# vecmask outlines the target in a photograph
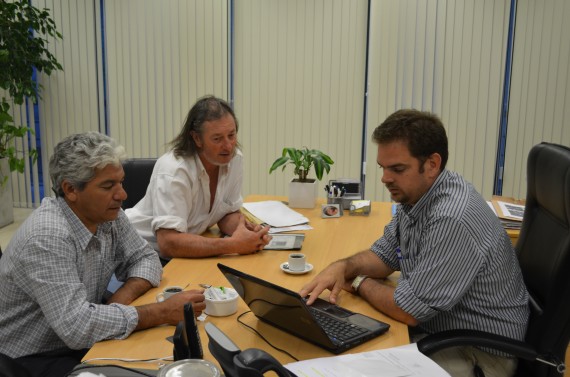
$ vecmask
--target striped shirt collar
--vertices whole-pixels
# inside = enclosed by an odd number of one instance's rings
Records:
[[[420,199],[415,205],[401,204],[401,208],[406,215],[413,221],[416,221],[422,213],[424,213],[429,206],[433,203],[433,198],[437,192],[439,187],[446,180],[447,180],[450,173],[448,170],[443,170],[436,179],[432,185],[429,189]]]

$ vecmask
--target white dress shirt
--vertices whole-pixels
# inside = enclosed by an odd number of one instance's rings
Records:
[[[171,150],[157,160],[145,196],[133,207],[125,211],[129,219],[142,237],[148,241],[151,246],[160,253],[157,243],[156,234],[157,229],[172,229],[182,232],[194,234],[201,234],[222,219],[225,215],[239,210],[242,204],[241,190],[243,175],[243,155],[238,149],[235,156],[228,165],[220,167],[217,188],[214,202],[210,211],[210,200],[209,177],[198,155],[184,158],[176,158]]]

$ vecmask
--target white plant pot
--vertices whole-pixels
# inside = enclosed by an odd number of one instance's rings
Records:
[[[293,179],[289,184],[289,207],[294,208],[314,208],[316,204],[317,194],[317,180],[312,180],[303,182],[299,182],[297,179]]]
[[[12,191],[11,178],[11,173],[9,169],[8,158],[0,159],[0,228],[10,224],[14,222],[13,203]],[[4,184],[2,184],[3,180],[6,175],[8,176],[8,181]]]

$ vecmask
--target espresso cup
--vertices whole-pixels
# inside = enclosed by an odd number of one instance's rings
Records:
[[[156,297],[157,302],[161,302],[169,298],[173,295],[182,292],[184,288],[180,286],[168,286],[163,289],[163,291],[158,293]]]
[[[288,258],[288,267],[290,271],[304,271],[306,268],[306,257],[304,254],[300,253],[291,253]]]

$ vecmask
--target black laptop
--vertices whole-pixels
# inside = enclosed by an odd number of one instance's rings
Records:
[[[297,293],[219,263],[218,267],[251,310],[259,319],[291,334],[303,339],[336,354],[343,352],[382,334],[389,329],[389,325],[364,315],[350,311],[318,298],[311,306],[306,305],[305,300]]]

